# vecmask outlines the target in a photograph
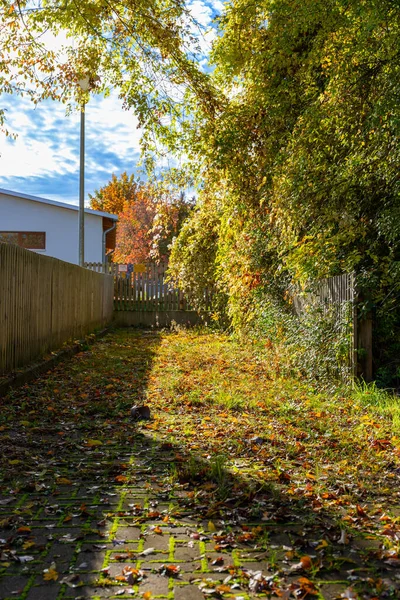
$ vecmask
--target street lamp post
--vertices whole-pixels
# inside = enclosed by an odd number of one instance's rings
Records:
[[[84,191],[84,180],[85,158],[85,99],[83,99],[81,105],[80,134],[80,165],[79,188],[79,265],[84,268],[84,236],[85,232]],[[88,91],[90,86],[89,77],[85,77],[77,81],[83,93]]]

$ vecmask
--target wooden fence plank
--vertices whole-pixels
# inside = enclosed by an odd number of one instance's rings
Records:
[[[0,280],[2,284],[0,288],[0,375],[7,374],[23,366],[72,339],[76,339],[98,327],[103,326],[112,320],[113,282],[111,277],[68,263],[8,244],[0,243]]]

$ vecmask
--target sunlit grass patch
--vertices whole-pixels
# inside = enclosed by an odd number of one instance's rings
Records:
[[[391,391],[378,388],[374,382],[370,384],[363,382],[356,385],[352,395],[355,403],[367,410],[371,413],[378,417],[383,417],[391,421],[392,431],[393,435],[400,435],[400,397],[396,395]]]
[[[219,390],[213,398],[213,402],[216,407],[223,408],[236,412],[240,412],[248,409],[252,401],[247,401],[244,397],[237,393],[233,391],[229,392],[230,391]]]

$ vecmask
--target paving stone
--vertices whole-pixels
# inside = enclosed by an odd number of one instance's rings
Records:
[[[72,568],[73,572],[78,572],[76,573],[91,571],[99,570],[103,567],[104,561],[104,553],[89,554],[87,553],[80,553],[77,558],[76,562]]]
[[[239,561],[240,567],[244,569],[255,571],[262,571],[264,575],[265,574],[268,574],[270,571],[268,562],[262,561],[258,562],[246,561]]]
[[[190,600],[204,600],[204,596],[197,586],[189,584],[184,586],[174,587],[174,600],[188,600],[190,597]]]
[[[130,595],[119,596],[118,593],[125,587],[121,586],[109,586],[105,587],[97,586],[84,586],[73,590],[69,589],[63,597],[63,600],[75,599],[79,597],[88,600],[92,598],[100,599],[119,598],[125,599],[131,597],[135,597]],[[130,587],[126,587],[126,589],[130,589]]]
[[[153,548],[157,550],[161,550],[167,552],[169,551],[169,536],[163,535],[152,534],[147,536],[144,545],[144,549]]]
[[[199,563],[177,563],[174,561],[170,561],[166,559],[159,559],[157,556],[157,560],[151,561],[142,562],[140,566],[141,569],[145,570],[145,572],[152,570],[156,570],[156,571],[160,570],[163,565],[172,565],[180,567],[180,573],[190,572],[200,570],[201,567]]]
[[[60,592],[61,586],[58,584],[52,584],[48,584],[33,586],[29,591],[26,600],[54,600]]]
[[[132,541],[139,540],[141,533],[141,529],[137,527],[133,527],[121,525],[117,529],[113,537],[119,540]]]
[[[52,545],[48,553],[42,562],[47,563],[55,562],[58,563],[71,563],[71,562],[75,555],[76,549],[75,545],[71,545],[63,544],[55,542]]]
[[[188,529],[187,527],[183,527],[178,525],[179,526],[169,526],[163,527],[163,530],[167,533],[171,534],[175,537],[184,536],[188,535]]]
[[[149,574],[145,580],[139,585],[139,591],[142,592],[150,591],[154,596],[160,595],[163,596],[168,596],[169,588],[169,579],[170,578],[155,574]]]
[[[186,572],[187,571],[182,571],[181,574],[180,579],[185,582],[190,582],[194,580],[210,578],[214,581],[222,582],[226,577],[228,573],[222,573],[203,572],[200,565],[196,565],[194,564],[191,570]]]
[[[113,550],[114,548],[111,542],[105,541],[98,542],[93,542],[89,543],[85,542],[80,546],[80,554],[85,555],[94,553],[95,554],[100,552],[104,553],[106,551]]]
[[[319,586],[319,590],[321,597],[325,600],[336,600],[337,598],[341,598],[343,593],[349,586],[348,582],[342,584],[340,583],[331,583],[324,585]]]
[[[176,545],[174,552],[174,559],[177,561],[194,561],[196,558],[198,561],[200,554],[199,547],[195,546],[192,548],[187,546],[181,545]]]
[[[8,575],[10,576],[5,576],[0,579],[0,600],[4,598],[10,597],[17,598],[18,594],[16,593],[21,593],[27,585],[29,581],[29,578],[24,576],[18,575]]]
[[[137,542],[125,542],[122,544],[115,545],[111,543],[110,545],[110,549],[112,548],[113,551],[121,553],[130,552],[130,551],[134,552],[138,552],[139,543]]]

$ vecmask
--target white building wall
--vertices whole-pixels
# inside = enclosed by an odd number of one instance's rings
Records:
[[[66,208],[10,196],[0,193],[0,231],[27,231],[46,232],[46,250],[37,252],[69,262],[79,264],[78,238],[78,210]],[[102,216],[85,213],[85,262],[102,262]]]

